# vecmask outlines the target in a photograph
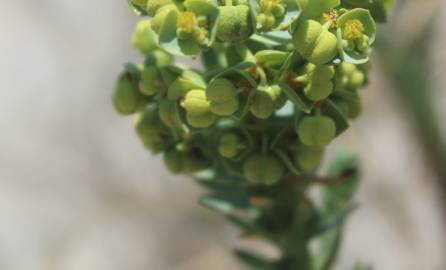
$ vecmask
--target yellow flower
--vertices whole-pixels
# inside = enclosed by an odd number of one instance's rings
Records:
[[[357,19],[352,19],[354,20],[348,20],[345,24],[344,33],[345,37],[349,40],[353,40],[357,39],[361,37],[365,29],[363,24],[362,23],[362,22]]]
[[[181,30],[182,31],[188,33],[193,33],[197,27],[198,25],[198,21],[194,13],[185,11],[187,12],[181,12],[179,15],[177,25]]]

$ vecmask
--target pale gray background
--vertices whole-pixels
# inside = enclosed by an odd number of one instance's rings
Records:
[[[237,240],[237,232],[225,224],[222,218],[197,206],[196,199],[200,191],[188,178],[168,175],[159,158],[152,156],[143,149],[133,132],[130,119],[120,117],[113,111],[110,100],[115,77],[127,60],[140,61],[140,56],[131,48],[129,37],[136,19],[128,11],[124,0],[75,1],[71,0],[1,0],[0,24],[0,270],[66,270],[77,269],[100,270],[204,269],[223,270],[242,269],[228,254],[231,247],[246,244]],[[374,69],[373,84],[364,91],[365,112],[349,132],[336,142],[331,150],[345,148],[358,151],[363,158],[364,180],[357,198],[361,205],[350,221],[338,269],[346,269],[358,259],[374,263],[378,270],[445,270],[445,226],[442,222],[439,194],[407,120],[379,70]],[[424,21],[420,19],[431,16],[433,10],[438,10],[437,53],[438,104],[444,116],[446,105],[444,66],[446,62],[446,7],[442,0],[406,0],[409,4],[401,14],[408,14],[392,22],[402,29],[400,37],[403,43]]]

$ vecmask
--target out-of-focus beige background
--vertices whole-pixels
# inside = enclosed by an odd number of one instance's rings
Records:
[[[196,199],[201,191],[188,178],[171,176],[165,169],[159,157],[152,156],[142,148],[133,132],[130,119],[120,117],[113,111],[110,100],[115,77],[127,61],[140,61],[140,56],[131,48],[129,37],[136,20],[127,9],[125,1],[98,0],[92,1],[17,0],[1,3],[0,33],[0,269],[17,270],[87,269],[92,270],[190,270],[211,269],[215,270],[244,269],[229,256],[230,247],[246,244],[237,239],[237,232],[223,222],[221,217],[197,206]],[[380,71],[374,68],[371,86],[364,90],[365,112],[350,131],[337,141],[332,150],[345,148],[358,151],[363,159],[364,177],[357,199],[361,206],[351,218],[337,270],[348,269],[358,259],[373,263],[378,270],[446,270],[446,227],[440,193],[401,105]],[[446,112],[446,101],[444,67],[446,60],[446,3],[441,0],[406,0],[391,23],[402,30],[397,37],[404,43],[429,16],[436,16],[436,60],[437,104],[443,116]]]

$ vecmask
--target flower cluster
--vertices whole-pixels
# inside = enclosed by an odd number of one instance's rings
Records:
[[[151,17],[142,19],[137,25],[132,38],[133,45],[146,57],[140,65],[128,64],[118,79],[113,100],[116,110],[123,115],[136,114],[136,132],[146,147],[154,153],[163,153],[166,167],[174,173],[192,174],[209,168],[222,167],[231,174],[239,176],[252,185],[274,185],[287,177],[313,173],[320,165],[325,147],[349,127],[348,120],[357,117],[361,110],[359,91],[368,81],[368,56],[375,37],[376,30],[374,14],[359,1],[321,0],[292,1],[282,0],[227,0],[220,2],[209,0],[130,0],[129,4],[137,15]],[[174,56],[201,56],[204,70],[195,70],[175,62]]]

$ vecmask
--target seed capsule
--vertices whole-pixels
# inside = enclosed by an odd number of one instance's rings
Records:
[[[252,103],[250,109],[251,113],[256,117],[260,119],[265,119],[269,118],[272,114],[275,108],[274,103],[273,97],[267,91],[259,89],[257,89],[253,97]]]
[[[220,13],[220,17],[217,28],[217,37],[220,41],[224,42],[228,42],[235,43],[243,41],[247,39],[251,36],[253,32],[253,28],[251,24],[251,17],[249,7],[244,5],[240,5],[236,6],[223,6],[219,7]]]
[[[118,80],[113,98],[113,104],[115,108],[120,114],[127,115],[135,113],[145,105],[145,101],[144,98],[132,81],[131,77],[127,74],[122,74]]]
[[[151,108],[139,114],[135,120],[135,125],[136,133],[143,143],[145,147],[155,153],[162,151],[165,147],[169,136],[165,129],[165,127],[160,124],[158,116],[156,110]]]
[[[191,126],[199,128],[203,128],[207,127],[211,125],[216,121],[216,117],[211,111],[210,106],[210,102],[206,99],[205,90],[191,90],[186,94],[183,105],[187,113],[187,120]]]
[[[298,148],[296,153],[294,157],[294,162],[296,166],[305,172],[309,172],[314,170],[318,167],[321,162],[322,155],[323,151],[319,149],[311,148],[303,145]]]
[[[334,87],[332,80],[335,74],[335,69],[331,66],[321,65],[315,67],[312,71],[309,76],[309,83],[304,90],[306,95],[310,100],[315,101],[319,101],[324,99],[328,97],[331,93]]]
[[[303,22],[296,31],[293,36],[293,40],[296,50],[305,58],[312,63],[316,65],[320,65],[325,64],[331,61],[336,56],[337,52],[337,39],[335,35],[323,27],[320,23],[313,20],[308,20]]]
[[[171,101],[166,99],[162,99],[159,103],[158,113],[161,120],[166,126],[173,127],[179,124],[179,121],[176,116],[176,105],[175,101]]]
[[[236,88],[234,86],[229,80],[225,79],[219,79],[221,78],[213,80],[207,87],[206,90],[206,97],[211,101],[218,101],[220,102],[229,100],[234,98],[237,94]]]
[[[243,172],[245,177],[251,184],[260,185],[273,185],[277,183],[282,177],[284,172],[284,166],[276,157],[269,155],[257,154],[250,157],[244,162],[243,167]]]
[[[300,120],[298,124],[297,131],[299,138],[304,145],[311,147],[318,148],[322,148],[329,144],[336,136],[336,126],[334,121],[330,117],[324,116],[318,115],[320,116],[306,116]]]
[[[240,149],[240,140],[238,136],[235,134],[229,133],[221,136],[220,138],[218,150],[220,155],[226,158],[231,158],[235,157],[238,153]]]

